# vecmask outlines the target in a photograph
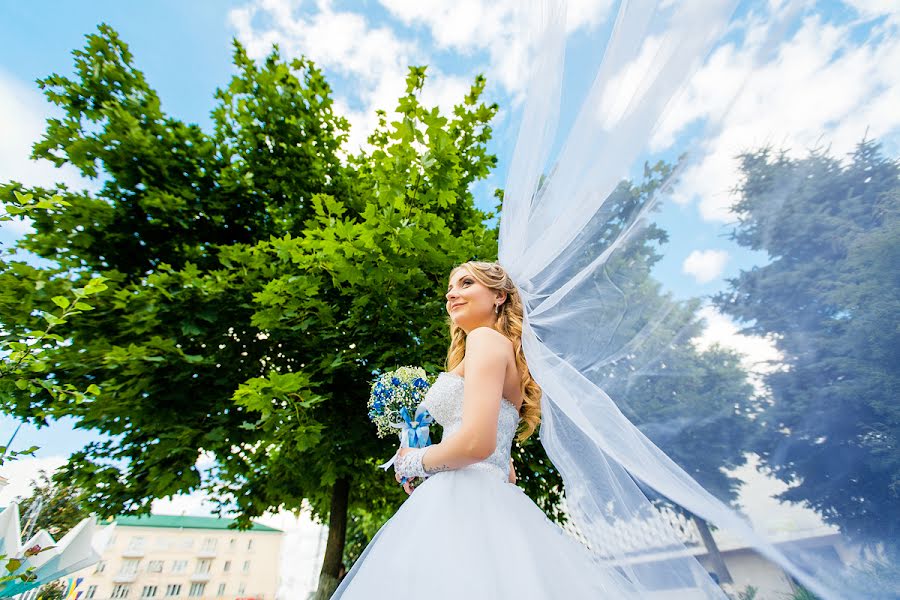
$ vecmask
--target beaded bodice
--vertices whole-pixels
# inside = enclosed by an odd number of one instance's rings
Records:
[[[462,425],[463,409],[464,378],[453,373],[443,372],[428,391],[422,404],[443,428],[443,439],[455,434]],[[464,469],[489,471],[499,475],[504,481],[508,478],[512,443],[520,418],[517,408],[506,399],[502,399],[498,420],[496,447],[494,451],[487,459],[471,465]]]

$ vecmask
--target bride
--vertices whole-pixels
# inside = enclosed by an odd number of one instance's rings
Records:
[[[395,466],[397,479],[423,478],[419,487],[403,484],[411,496],[378,532],[332,597],[341,600],[395,598],[404,591],[433,599],[624,598],[645,597],[617,570],[600,566],[586,548],[563,532],[513,483],[515,476],[511,461],[511,445],[518,429],[520,441],[533,434],[540,419],[540,389],[529,373],[522,347],[523,303],[510,277],[498,263],[466,262],[451,271],[446,299],[452,341],[447,355],[447,367],[428,392],[423,404],[445,431],[441,442],[425,448],[400,448]]]
[[[687,543],[684,527],[654,505],[658,498],[709,524],[780,567],[795,580],[824,600],[874,597],[860,586],[883,562],[864,557],[848,568],[839,554],[801,543],[783,543],[775,532],[759,529],[691,477],[696,465],[676,463],[627,417],[620,386],[631,381],[630,371],[659,363],[660,376],[673,376],[660,357],[670,341],[667,303],[646,303],[632,293],[648,283],[641,261],[650,215],[684,166],[677,167],[658,186],[622,204],[620,183],[658,157],[661,130],[676,99],[687,97],[686,83],[714,46],[745,35],[759,43],[759,51],[747,51],[747,69],[765,64],[785,32],[797,29],[801,3],[780,3],[758,31],[735,0],[631,0],[619,4],[596,74],[564,137],[556,135],[563,118],[561,98],[567,33],[564,2],[545,0],[524,16],[535,19],[526,36],[532,51],[518,133],[507,171],[498,230],[498,263],[466,262],[451,271],[446,295],[451,335],[446,367],[422,403],[444,430],[442,442],[428,448],[399,450],[394,468],[410,497],[374,537],[332,597],[376,599],[408,595],[436,598],[725,598],[725,594],[697,559],[704,552],[695,540]],[[564,483],[566,511],[586,545],[566,535],[516,486],[509,453],[516,433],[525,440],[540,422],[540,442]],[[695,146],[716,133],[725,112],[696,125]],[[666,151],[680,156],[673,139]]]

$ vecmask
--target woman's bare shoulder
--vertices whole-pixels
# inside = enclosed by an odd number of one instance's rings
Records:
[[[487,326],[482,326],[474,329],[466,335],[466,341],[467,348],[472,343],[489,347],[493,347],[505,349],[512,348],[512,341],[499,331]]]
[[[514,360],[514,351],[512,343],[504,334],[489,327],[480,327],[472,330],[467,336],[466,343],[466,362],[472,362],[482,365],[490,365],[500,371],[507,371],[510,360]]]

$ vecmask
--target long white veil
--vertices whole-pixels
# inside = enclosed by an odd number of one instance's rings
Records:
[[[647,284],[647,270],[634,255],[641,250],[654,208],[680,173],[678,166],[636,202],[623,202],[620,182],[634,175],[648,157],[652,138],[678,95],[718,41],[732,30],[736,2],[730,0],[630,1],[622,1],[592,85],[561,147],[557,136],[566,42],[565,11],[559,2],[546,2],[528,13],[534,20],[534,51],[517,142],[509,167],[500,222],[499,262],[507,269],[523,296],[526,320],[522,342],[531,372],[544,391],[540,440],[564,481],[567,510],[579,534],[603,562],[622,570],[640,592],[661,597],[724,597],[669,514],[658,509],[660,498],[704,519],[718,531],[779,565],[799,583],[822,598],[877,597],[862,591],[851,571],[865,569],[865,560],[895,540],[871,540],[865,551],[847,540],[845,548],[858,548],[854,557],[841,560],[801,543],[789,543],[751,525],[747,519],[695,481],[690,464],[676,464],[626,416],[629,392],[622,375],[660,362],[659,358],[679,333],[669,305],[641,302],[641,291]],[[767,32],[776,38],[794,26],[799,8],[782,6]],[[718,123],[709,120],[705,135],[711,135]],[[561,148],[552,158],[550,149]]]

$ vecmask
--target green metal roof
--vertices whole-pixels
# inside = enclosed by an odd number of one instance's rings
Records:
[[[229,525],[235,522],[234,520],[214,517],[184,516],[157,515],[141,516],[133,516],[128,515],[114,517],[117,526],[125,526],[167,528],[229,530]],[[282,531],[259,523],[254,523],[250,531],[280,532]]]

